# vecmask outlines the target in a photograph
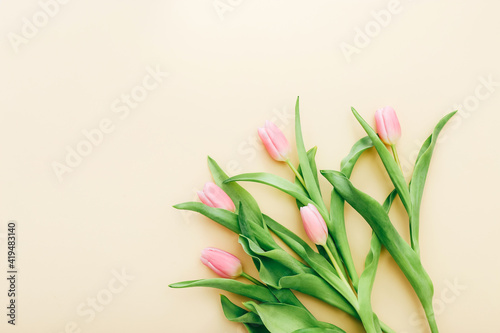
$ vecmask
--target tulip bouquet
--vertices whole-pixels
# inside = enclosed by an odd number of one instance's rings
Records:
[[[343,311],[360,321],[368,333],[395,332],[374,313],[371,304],[371,293],[382,247],[385,247],[406,277],[420,301],[432,333],[438,332],[432,304],[433,284],[421,262],[419,243],[419,214],[426,177],[439,133],[455,112],[450,113],[440,120],[434,130],[423,144],[416,160],[411,181],[407,183],[400,167],[396,146],[401,130],[395,111],[388,106],[375,112],[376,131],[352,108],[352,112],[367,134],[354,144],[348,155],[342,160],[339,171],[325,170],[319,171],[333,187],[328,208],[321,193],[315,157],[317,148],[306,150],[302,136],[298,98],[295,113],[295,126],[296,146],[299,162],[296,168],[289,158],[291,148],[284,134],[270,121],[257,131],[271,157],[288,165],[294,174],[293,182],[269,173],[250,173],[229,177],[212,158],[208,158],[208,164],[215,183],[207,183],[202,191],[198,193],[201,202],[186,202],[173,207],[198,212],[236,233],[243,249],[252,259],[258,271],[258,277],[253,277],[244,272],[240,260],[231,254],[217,248],[207,248],[202,252],[201,261],[221,277],[181,282],[169,285],[174,288],[199,287],[217,288],[249,298],[241,308],[222,294],[221,301],[224,314],[228,320],[241,323],[252,333],[297,333],[344,332],[338,325],[317,320],[295,295],[294,291],[307,294]],[[237,183],[246,181],[255,182],[276,188],[295,198],[307,236],[316,245],[315,249],[293,232],[261,211],[255,199]],[[356,188],[349,179],[356,163],[361,154],[371,148],[375,148],[395,188],[382,203]],[[360,214],[373,230],[370,247],[363,272],[359,275],[355,268],[346,232],[344,208],[346,202]],[[398,195],[408,215],[411,243],[407,243],[396,230],[388,215],[391,205]],[[289,248],[284,248],[277,243],[276,236]],[[291,256],[291,250],[298,256]]]

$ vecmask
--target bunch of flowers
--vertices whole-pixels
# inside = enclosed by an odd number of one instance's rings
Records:
[[[201,261],[222,278],[188,281],[171,284],[172,288],[201,287],[213,287],[250,298],[240,307],[221,294],[222,309],[228,320],[241,323],[252,333],[315,333],[344,332],[338,325],[317,320],[295,295],[294,291],[310,295],[358,319],[368,333],[395,332],[378,317],[371,307],[371,294],[382,247],[385,247],[406,277],[420,301],[432,333],[438,332],[432,304],[433,283],[421,263],[419,241],[419,214],[426,177],[439,133],[455,112],[450,113],[440,120],[434,130],[423,144],[416,160],[411,181],[407,183],[402,172],[395,145],[402,133],[395,111],[388,106],[375,112],[376,131],[352,108],[352,112],[367,134],[354,144],[350,152],[341,162],[340,171],[324,170],[319,171],[333,187],[328,210],[321,193],[315,157],[317,148],[306,150],[302,136],[298,98],[295,110],[295,136],[299,163],[296,168],[289,158],[291,147],[284,134],[270,121],[257,131],[271,157],[288,165],[296,176],[293,182],[269,173],[250,173],[229,177],[212,158],[207,159],[215,183],[208,183],[198,194],[201,202],[187,202],[173,206],[178,209],[195,211],[204,215],[239,235],[238,240],[244,250],[252,259],[259,273],[258,279],[245,273],[238,258],[220,249],[208,248],[202,252]],[[295,198],[307,236],[316,245],[315,249],[288,228],[262,213],[255,199],[237,183],[245,181],[256,182],[276,188]],[[370,148],[375,148],[395,188],[382,203],[356,188],[349,179],[359,156]],[[359,276],[355,268],[346,232],[344,208],[346,202],[360,214],[373,230],[370,247],[363,272]],[[398,195],[408,215],[411,243],[407,243],[396,230],[388,215],[391,205]],[[276,236],[289,247],[286,251],[276,242]],[[301,260],[290,254],[291,249]],[[244,283],[239,276],[249,281]]]

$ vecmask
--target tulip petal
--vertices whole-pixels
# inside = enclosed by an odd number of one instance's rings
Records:
[[[401,135],[401,129],[400,124],[398,118],[394,109],[390,107],[387,107],[383,110],[385,111],[384,116],[384,122],[387,133],[388,142],[392,143],[390,144],[395,144],[400,137]]]
[[[274,146],[284,161],[287,157],[291,150],[290,145],[286,137],[282,131],[273,123],[269,121],[266,121],[265,126]]]
[[[328,237],[328,230],[325,221],[317,209],[313,204],[307,204],[309,205],[300,208],[300,212],[302,219],[305,231],[310,240],[314,243],[318,245],[325,245]]]
[[[364,119],[359,114],[353,107],[351,109],[354,115],[370,138],[380,157],[384,165],[391,180],[398,192],[398,194],[408,214],[411,214],[411,208],[410,193],[402,172],[395,161],[392,155],[376,133]]]
[[[383,109],[378,109],[375,113],[376,126],[376,130],[379,136],[384,143],[387,143],[388,139],[387,131],[386,128],[383,116]]]
[[[225,180],[229,178],[228,176],[212,158],[208,157],[208,165],[215,183],[223,189],[233,201],[236,204],[242,203],[247,208],[246,213],[249,220],[260,226],[265,226],[263,222],[261,210],[252,195],[237,183],[224,183]],[[272,243],[272,238],[270,235],[266,238]]]
[[[394,109],[389,106],[376,110],[375,114],[376,126],[377,132],[380,138],[385,144],[392,145],[396,144],[401,135],[401,129],[397,115]]]
[[[215,183],[207,182],[201,192],[198,192],[198,195],[201,201],[208,206],[216,208],[220,208],[228,210],[234,212],[235,210],[235,206],[230,197],[219,187]]]
[[[200,259],[203,264],[212,269],[215,273],[224,278],[234,278],[242,274],[242,268],[241,263],[239,259],[233,255],[225,251],[215,248],[205,248],[202,252]]]
[[[264,146],[272,158],[278,161],[283,161],[285,160],[280,154],[278,150],[275,146],[266,128],[259,128],[258,130],[258,134]]]
[[[215,207],[215,206],[205,194],[203,191],[198,191],[197,193],[199,198],[202,203],[206,205],[211,207]]]

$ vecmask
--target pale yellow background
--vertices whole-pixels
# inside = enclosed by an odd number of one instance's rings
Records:
[[[4,0],[0,2],[0,243],[0,281],[0,331],[29,333],[102,332],[244,332],[242,326],[225,321],[220,308],[218,289],[170,290],[167,285],[175,281],[215,277],[197,258],[205,246],[217,246],[241,256],[249,273],[256,273],[231,232],[200,216],[178,212],[171,205],[195,199],[195,192],[210,178],[205,158],[209,154],[231,173],[267,171],[292,179],[288,168],[271,160],[257,141],[256,128],[272,118],[293,142],[292,111],[296,96],[300,94],[306,146],[317,145],[319,168],[338,168],[341,159],[363,132],[349,111],[352,105],[372,123],[375,109],[390,104],[397,110],[404,133],[399,148],[402,159],[408,162],[441,116],[459,106],[462,111],[446,130],[433,159],[422,208],[421,239],[423,262],[435,283],[437,316],[442,332],[499,332],[500,291],[498,197],[500,157],[498,150],[500,91],[499,4],[495,1],[400,1],[400,10],[348,63],[340,48],[342,42],[354,45],[355,31],[375,22],[370,12],[388,9],[389,1],[235,1],[220,18],[211,1],[70,1],[15,52],[8,33],[22,34],[24,16],[30,20],[42,9],[36,0]],[[419,323],[420,307],[414,294],[390,256],[383,254],[373,293],[373,306],[381,318],[399,332],[411,333],[428,331]],[[6,225],[8,220],[18,220],[19,242],[18,326],[6,325]],[[262,185],[245,184],[267,213],[305,237],[293,199]],[[115,129],[59,182],[51,164],[64,162],[67,146],[74,148],[85,139],[81,131],[95,129],[103,119],[110,119]],[[363,156],[353,176],[354,183],[380,200],[392,189],[375,152]],[[170,73],[127,117],[113,112],[112,103],[142,83],[150,68]],[[361,271],[369,243],[370,229],[352,210],[347,209],[348,231],[357,267]],[[109,295],[109,285],[123,268],[133,278],[91,319],[76,312],[89,299]],[[310,298],[302,298],[319,319],[333,321],[349,333],[363,332],[360,324]],[[405,216],[399,202],[391,214],[395,225],[408,240]],[[73,321],[79,330],[64,330]],[[489,91],[481,80],[493,80]],[[326,198],[331,187],[323,181]]]

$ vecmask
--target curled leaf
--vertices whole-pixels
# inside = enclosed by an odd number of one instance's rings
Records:
[[[233,303],[224,295],[220,295],[221,297],[221,303],[225,317],[229,320],[233,322],[238,322],[243,323],[263,325],[263,324],[260,318],[257,314],[248,311],[238,306]]]
[[[316,328],[339,329],[335,332],[345,332],[339,328],[332,324],[319,321],[315,318],[307,311],[299,307],[278,303],[265,303],[259,304],[250,301],[243,304],[254,313],[257,313],[268,330],[274,333],[289,333],[300,329],[309,328]]]

